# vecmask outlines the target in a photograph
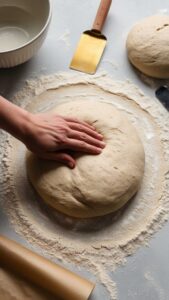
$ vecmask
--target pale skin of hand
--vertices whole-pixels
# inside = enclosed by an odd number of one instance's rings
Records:
[[[84,122],[82,122],[76,119],[62,116],[52,113],[32,114],[17,106],[11,103],[2,97],[0,95],[0,128],[4,129],[24,143],[28,149],[40,157],[46,159],[55,160],[64,164],[71,168],[75,168],[76,162],[73,156],[66,151],[68,150],[88,153],[95,155],[100,154],[105,146],[102,135],[97,132],[94,127]]]

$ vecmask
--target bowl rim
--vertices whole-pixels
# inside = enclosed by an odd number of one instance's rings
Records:
[[[10,50],[4,51],[0,51],[0,55],[3,54],[8,54],[13,53],[26,47],[29,45],[30,45],[39,38],[42,34],[47,28],[51,20],[52,14],[52,0],[47,0],[49,5],[48,17],[45,23],[45,24],[41,30],[35,37],[31,39],[27,42],[23,44],[23,45],[16,48],[14,48]]]

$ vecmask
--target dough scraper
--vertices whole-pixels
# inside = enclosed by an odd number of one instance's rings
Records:
[[[101,0],[101,1],[94,23],[92,29],[84,32],[81,37],[73,58],[70,65],[70,68],[79,71],[90,74],[94,74],[100,61],[104,51],[107,41],[107,39],[101,32],[109,10],[111,5],[112,0]]]

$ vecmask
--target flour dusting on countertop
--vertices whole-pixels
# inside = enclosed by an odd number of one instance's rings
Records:
[[[109,103],[124,112],[136,128],[143,143],[146,155],[146,164],[144,178],[140,190],[131,202],[118,213],[92,219],[78,220],[65,216],[58,212],[54,212],[43,203],[27,180],[25,161],[26,148],[18,141],[2,131],[0,137],[2,148],[0,155],[1,168],[0,185],[0,202],[12,225],[16,231],[32,244],[42,248],[43,254],[49,257],[85,268],[95,274],[98,279],[106,288],[112,300],[118,298],[115,284],[108,275],[125,262],[128,255],[133,255],[138,248],[148,243],[154,233],[160,229],[169,216],[169,114],[155,98],[149,98],[135,86],[128,82],[116,82],[105,73],[91,76],[70,72],[56,74],[27,82],[25,88],[14,97],[13,102],[33,112],[41,112],[51,109],[58,104],[66,101],[83,99],[85,100],[92,99]],[[40,104],[35,97],[42,93]],[[49,98],[48,90],[52,91]]]

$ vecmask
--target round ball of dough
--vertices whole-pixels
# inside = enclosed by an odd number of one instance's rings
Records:
[[[157,15],[146,18],[134,26],[131,30],[128,35],[127,42],[127,50],[129,59],[132,64],[138,69],[145,74],[152,77],[157,78],[169,78],[169,16],[163,15]]]
[[[53,111],[64,116],[74,117],[94,125],[97,131],[103,135],[106,143],[106,147],[100,155],[94,155],[75,153],[76,159],[76,166],[73,170],[54,161],[49,161],[40,159],[28,151],[27,160],[27,168],[29,179],[43,200],[55,209],[67,215],[79,218],[88,218],[108,214],[122,207],[138,190],[141,182],[144,170],[144,149],[136,130],[124,114],[116,109],[110,104],[87,100],[89,101],[77,100],[58,105]]]

